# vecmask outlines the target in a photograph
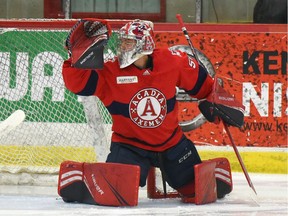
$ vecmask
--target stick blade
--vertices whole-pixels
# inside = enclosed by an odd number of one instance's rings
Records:
[[[256,191],[254,187],[250,187],[249,194],[251,198],[253,201],[253,206],[261,207],[260,206],[260,205]]]
[[[20,110],[17,110],[11,114],[7,119],[0,123],[0,135],[2,136],[7,134],[15,128],[24,121],[26,116],[24,111]]]

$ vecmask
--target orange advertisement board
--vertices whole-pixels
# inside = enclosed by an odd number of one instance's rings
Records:
[[[211,62],[217,75],[224,81],[224,88],[237,98],[245,107],[245,122],[242,129],[234,128],[230,129],[237,145],[244,146],[287,147],[287,99],[288,95],[287,86],[287,32],[221,32],[216,31],[214,32],[198,32],[189,35],[195,47],[206,55]],[[198,144],[224,145],[231,144],[221,124],[217,125],[207,122],[200,127],[187,133],[191,140]],[[181,31],[161,32],[156,32],[155,36],[158,47],[178,45],[187,45],[186,39]],[[182,102],[179,104],[180,112],[180,119],[184,120],[191,119],[200,113],[195,102]]]

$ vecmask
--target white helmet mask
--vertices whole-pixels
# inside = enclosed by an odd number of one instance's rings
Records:
[[[128,23],[119,30],[119,43],[117,53],[120,68],[124,68],[130,65],[143,56],[146,55],[152,54],[155,47],[155,44],[153,40],[153,23],[149,21],[139,20],[135,20]],[[131,45],[128,44],[129,49],[125,48],[123,50],[123,43],[127,43],[128,39],[130,39]]]

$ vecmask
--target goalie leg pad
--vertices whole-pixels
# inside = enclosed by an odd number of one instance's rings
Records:
[[[84,163],[84,181],[93,198],[98,205],[113,206],[136,206],[138,203],[138,196],[140,176],[140,167],[135,165],[131,165],[115,163]]]
[[[62,197],[63,201],[68,202],[75,202],[91,204],[95,204],[95,202],[89,192],[84,182],[83,181],[83,163],[72,161],[65,161],[61,163],[59,172],[58,185],[58,194]]]
[[[227,194],[231,192],[233,188],[232,176],[230,164],[227,158],[216,158],[208,160],[216,162],[215,173],[216,180],[217,186],[217,198],[221,199],[222,198]]]
[[[217,198],[216,186],[215,171],[216,162],[212,161],[203,161],[203,163],[195,165],[194,167],[195,173],[195,194],[194,198],[193,195],[189,196],[184,196],[181,198],[182,202],[187,203],[194,203],[198,205],[200,205],[215,202]],[[193,185],[190,186],[193,187]]]
[[[183,201],[189,202],[187,198],[193,198],[189,200],[191,201],[190,202],[195,202],[194,198],[195,196],[195,181],[193,181],[177,189],[177,191],[180,195],[180,196],[184,198]],[[186,200],[185,198],[186,196]]]

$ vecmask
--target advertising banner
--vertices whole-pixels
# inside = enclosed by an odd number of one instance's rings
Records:
[[[287,147],[287,99],[288,95],[287,86],[287,33],[228,33],[214,32],[212,33],[199,33],[191,34],[190,37],[195,47],[203,53],[209,59],[213,66],[217,76],[223,80],[224,84],[224,88],[237,98],[245,107],[245,122],[242,129],[234,128],[230,128],[238,145],[247,146]],[[192,140],[199,144],[225,145],[229,140],[226,135],[222,124],[218,125],[206,122],[199,128],[186,133]],[[172,46],[181,44],[188,45],[184,35],[178,32],[160,32],[156,34],[158,47]],[[186,120],[199,114],[196,103],[183,103],[179,104],[180,112],[180,119]]]
[[[261,32],[256,33],[246,32],[224,32],[216,31],[190,34],[191,39],[195,47],[207,57],[213,66],[217,76],[223,80],[225,89],[237,98],[245,107],[245,122],[242,129],[230,128],[238,145],[243,146],[287,147],[287,99],[288,95],[287,86],[287,33]],[[85,116],[82,105],[74,94],[65,90],[61,74],[62,62],[68,57],[63,45],[68,31],[9,31],[1,34],[0,41],[0,68],[1,72],[0,99],[2,109],[1,122],[14,110],[20,108],[26,109],[27,115],[26,121],[35,122],[68,122],[85,123]],[[207,122],[200,127],[185,134],[197,144],[226,145],[229,140],[221,124],[217,125]],[[178,45],[187,45],[187,41],[181,31],[155,31],[156,47],[164,47]],[[198,115],[199,111],[196,102],[180,102],[179,107],[179,120],[188,120]]]

